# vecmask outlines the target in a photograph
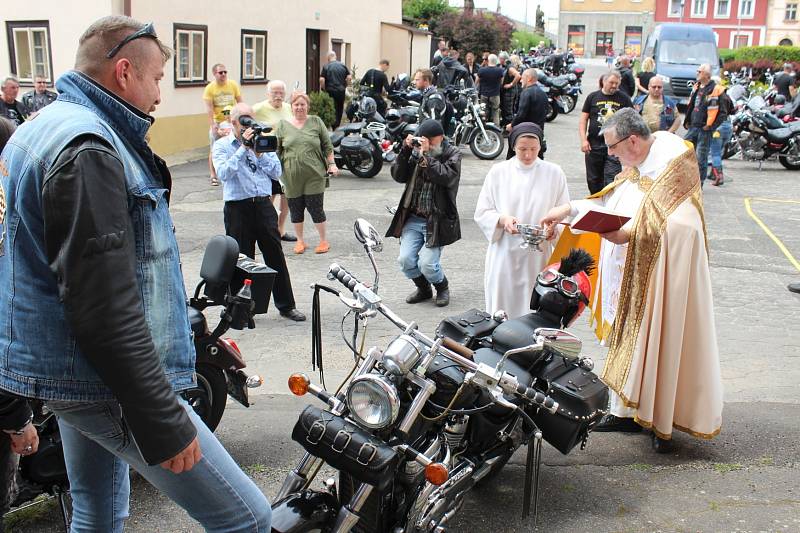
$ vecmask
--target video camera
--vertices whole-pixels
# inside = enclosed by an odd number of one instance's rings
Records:
[[[247,128],[252,128],[254,135],[248,140],[242,136],[242,142],[244,146],[251,148],[257,153],[273,152],[277,150],[277,138],[273,135],[265,135],[273,131],[270,126],[258,122],[248,115],[242,115],[237,119],[242,127],[241,131],[242,135]]]

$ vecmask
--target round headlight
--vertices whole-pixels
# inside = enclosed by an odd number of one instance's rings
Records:
[[[399,399],[395,387],[382,377],[374,374],[365,374],[354,379],[348,389],[346,398],[350,413],[357,423],[371,429],[381,429],[391,424],[396,420],[399,410]]]

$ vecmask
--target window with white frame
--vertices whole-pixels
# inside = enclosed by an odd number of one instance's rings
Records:
[[[797,19],[798,3],[787,3],[785,13],[785,20],[790,21],[796,21]]]
[[[740,0],[739,5],[739,18],[753,18],[754,14],[755,0]]]
[[[267,31],[242,30],[241,69],[243,82],[250,81],[265,81],[266,75]]]
[[[692,0],[691,9],[691,16],[694,18],[701,18],[706,16],[707,0]]]
[[[11,70],[17,77],[22,84],[32,84],[35,77],[42,76],[48,81],[52,80],[49,21],[6,21],[6,28],[10,43],[9,53]]]
[[[208,31],[206,26],[182,24],[174,24],[175,74],[175,85],[204,84],[206,80],[207,48],[206,44]]]
[[[716,0],[714,14],[715,18],[727,18],[730,16],[731,0]]]
[[[670,0],[669,4],[669,8],[668,17],[680,17],[683,7],[683,0]]]

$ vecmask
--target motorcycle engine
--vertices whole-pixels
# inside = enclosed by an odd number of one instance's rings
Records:
[[[750,132],[744,131],[739,135],[739,142],[742,152],[743,158],[746,160],[762,160],[765,156],[765,152],[764,148],[768,142],[763,136],[758,135],[754,135]]]

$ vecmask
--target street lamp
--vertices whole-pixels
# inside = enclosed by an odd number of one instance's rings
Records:
[[[680,23],[684,22],[683,21],[684,10],[685,0],[681,0],[680,3]]]

